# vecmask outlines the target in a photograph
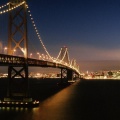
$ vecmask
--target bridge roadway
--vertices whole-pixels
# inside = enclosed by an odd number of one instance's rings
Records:
[[[59,68],[68,69],[73,71],[78,74],[79,74],[77,70],[66,65],[59,63],[57,63],[49,61],[41,60],[30,58],[25,59],[24,57],[15,56],[3,54],[0,54],[0,66],[6,66],[13,65],[18,66],[16,65],[20,66],[21,64],[21,66],[25,64],[29,65],[27,66],[31,66],[36,67],[34,66],[39,67],[48,67]]]

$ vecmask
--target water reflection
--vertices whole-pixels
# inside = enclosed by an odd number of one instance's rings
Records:
[[[35,108],[17,108],[11,107],[13,108],[5,107],[0,107],[0,120],[79,120],[99,120],[97,119],[104,120],[102,119],[111,120],[115,120],[120,119],[119,110],[120,112],[120,81],[111,81],[113,80],[107,81],[89,81],[86,80],[82,82],[77,82],[68,87],[67,87],[56,93],[52,95],[51,95],[42,101],[40,101],[40,103],[39,107]]]
[[[15,112],[19,111],[17,112],[22,111],[27,111],[28,109],[29,108],[16,107],[0,107],[0,111],[7,111],[5,112],[12,111],[17,111]]]
[[[69,120],[71,119],[71,115],[69,114],[73,114],[71,112],[72,107],[71,109],[71,103],[72,99],[71,94],[73,97],[74,92],[75,88],[74,90],[74,85],[72,85],[70,86],[65,88],[52,96],[45,100],[40,102],[40,103],[39,107],[35,108],[27,108],[11,107],[0,107],[0,119],[3,120],[1,119],[10,120]]]
[[[73,118],[72,117],[72,113],[71,109],[74,109],[72,108],[71,107],[71,102],[73,98],[71,97],[74,95],[75,87],[72,85],[62,90],[56,94],[52,96],[46,100],[41,103],[39,107],[39,109],[33,109],[33,113],[34,113],[32,117],[33,117],[33,120],[38,120],[38,117],[41,120],[69,120],[73,119],[74,118],[74,115]]]
[[[31,110],[27,108],[23,108],[21,107],[22,108],[16,107],[0,107],[0,119],[3,120],[28,120],[29,117],[28,114],[31,113]]]

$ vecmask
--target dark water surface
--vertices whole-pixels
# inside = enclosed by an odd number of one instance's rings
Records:
[[[42,80],[31,80],[30,83],[30,89],[32,97],[37,99],[41,101],[39,107],[35,108],[13,108],[15,107],[10,108],[0,107],[0,120],[119,120],[120,118],[120,81],[118,80],[92,80],[78,81],[71,85],[62,89],[56,85],[58,81],[59,80],[51,79],[46,79]],[[6,81],[1,80],[0,83],[0,89],[1,97],[4,96],[6,88],[5,89]]]

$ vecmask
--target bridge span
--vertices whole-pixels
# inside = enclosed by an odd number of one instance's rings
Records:
[[[63,63],[48,61],[39,59],[27,58],[27,59],[23,57],[10,55],[2,54],[0,54],[0,66],[5,66],[14,65],[18,66],[16,65],[21,66],[25,64],[27,64],[29,66],[36,67],[34,66],[44,67],[48,67],[59,68],[63,68],[70,69],[74,71],[78,74],[79,74],[79,71],[75,68],[72,67],[74,66],[70,66],[66,64],[68,63]]]
[[[22,105],[35,105],[39,104],[39,102],[33,101],[29,94],[29,82],[28,77],[29,71],[28,67],[50,67],[57,68],[61,69],[61,84],[65,83],[63,81],[68,82],[68,80],[72,80],[74,76],[76,76],[80,77],[79,65],[77,64],[75,59],[71,60],[70,61],[69,54],[67,47],[62,47],[57,57],[55,58],[50,55],[42,40],[34,21],[28,6],[27,1],[28,0],[9,0],[9,2],[4,5],[3,4],[0,8],[0,15],[9,13],[9,17],[8,22],[9,22],[8,27],[8,42],[6,50],[5,48],[7,54],[0,54],[0,66],[7,66],[8,68],[8,80],[9,78],[7,94],[4,99],[3,101],[0,101],[0,105],[4,105],[8,103],[12,106],[13,104],[17,106],[19,102]],[[27,13],[30,18],[39,41],[42,46],[47,57],[47,59],[42,58],[40,54],[38,52],[39,58],[37,59],[29,57],[28,44],[28,39],[27,28],[28,30],[27,23],[27,18],[28,20]],[[16,50],[18,50],[21,52],[22,56],[17,55],[13,55]],[[18,85],[18,79],[15,77],[20,77],[21,79]]]

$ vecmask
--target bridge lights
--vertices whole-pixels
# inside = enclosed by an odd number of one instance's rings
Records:
[[[39,59],[40,54],[41,53],[37,52],[38,58]]]
[[[67,65],[69,64],[65,62],[65,65]]]
[[[48,55],[46,55],[46,59],[48,60]]]
[[[53,62],[57,62],[56,58],[53,58]]]
[[[16,51],[16,49],[13,50],[13,55],[15,55]]]
[[[7,54],[7,47],[4,47],[4,54]]]
[[[22,51],[25,56],[26,54],[26,49],[22,48],[21,47],[21,51]]]
[[[26,59],[27,57],[27,49],[25,48],[20,47],[20,48],[22,52],[25,57]]]
[[[41,59],[41,55],[39,55],[39,59]]]
[[[32,58],[32,53],[30,53],[30,58]]]
[[[45,59],[45,55],[43,53],[42,55],[42,59],[44,60]]]
[[[2,14],[10,11],[13,10],[18,7],[24,4],[26,2],[24,1],[19,4],[5,10],[0,11],[0,14]],[[1,10],[2,8],[7,6],[11,3],[8,3],[0,7]]]
[[[41,53],[37,52],[37,56],[38,55]]]

